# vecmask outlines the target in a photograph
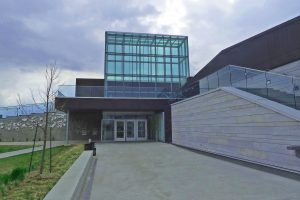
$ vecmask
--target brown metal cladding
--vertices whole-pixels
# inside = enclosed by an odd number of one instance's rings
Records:
[[[208,75],[229,64],[262,70],[270,70],[282,65],[295,61],[300,59],[300,16],[295,18],[261,33],[228,48],[223,50],[216,56],[201,70],[197,73],[191,81],[192,82],[196,81]]]
[[[76,78],[76,86],[104,86],[104,79],[97,79],[81,78]]]
[[[161,111],[165,109],[165,107],[169,105],[169,99],[132,99],[110,98],[61,98],[57,97],[55,100],[55,107],[60,110],[64,111],[69,110],[110,110],[133,111],[137,111],[141,110],[145,111],[149,110],[154,111]]]

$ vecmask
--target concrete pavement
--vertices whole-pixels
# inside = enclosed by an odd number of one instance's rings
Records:
[[[192,152],[169,144],[159,143],[104,143],[102,144],[97,144],[97,155],[98,161],[95,169],[95,173],[91,191],[91,199],[114,200],[201,200],[255,200],[259,199],[268,200],[300,200],[300,181],[293,180],[221,160]]]

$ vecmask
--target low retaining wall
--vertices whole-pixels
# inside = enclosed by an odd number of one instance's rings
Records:
[[[296,110],[251,94],[235,89],[222,88],[212,91],[206,94],[197,96],[172,104],[172,142],[177,145],[230,157],[255,163],[298,173],[300,173],[300,158],[295,151],[287,150],[287,146],[294,145],[300,145],[300,111]]]
[[[81,193],[83,188],[86,177],[92,165],[93,161],[92,151],[84,151],[80,156],[74,163],[60,179],[56,184],[46,196],[43,200],[54,200],[61,199],[68,200],[75,199],[73,200],[79,199]]]

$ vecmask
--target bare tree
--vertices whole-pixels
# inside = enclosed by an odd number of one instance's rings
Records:
[[[44,118],[43,129],[44,136],[43,139],[43,148],[40,165],[40,174],[42,174],[44,170],[45,154],[47,137],[49,124],[49,113],[54,110],[53,105],[53,101],[54,103],[56,93],[55,86],[58,80],[59,75],[59,71],[55,63],[46,66],[45,75],[46,84],[44,90],[40,91],[39,95],[42,101],[44,102],[45,106]]]
[[[36,92],[35,94],[33,90],[30,90],[31,94],[32,101],[34,102],[35,107],[39,110],[44,113],[43,119],[41,123],[38,120],[33,123],[35,123],[37,127],[41,129],[43,133],[43,148],[40,163],[40,168],[39,173],[42,174],[44,170],[45,156],[46,147],[47,139],[49,124],[49,114],[54,111],[54,103],[56,92],[57,94],[56,85],[58,84],[59,72],[55,62],[54,63],[46,65],[45,74],[44,73],[45,79],[45,83],[44,88],[39,89],[37,93]],[[18,94],[17,98],[17,102],[22,113],[25,114],[27,113],[23,103],[22,103],[20,95]]]

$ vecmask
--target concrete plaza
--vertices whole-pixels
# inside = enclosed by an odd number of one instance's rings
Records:
[[[91,199],[116,200],[179,200],[252,200],[262,199],[265,200],[300,200],[300,182],[298,181],[239,165],[200,154],[168,144],[160,143],[103,143],[97,145],[97,156],[98,160],[95,169],[90,195]]]

